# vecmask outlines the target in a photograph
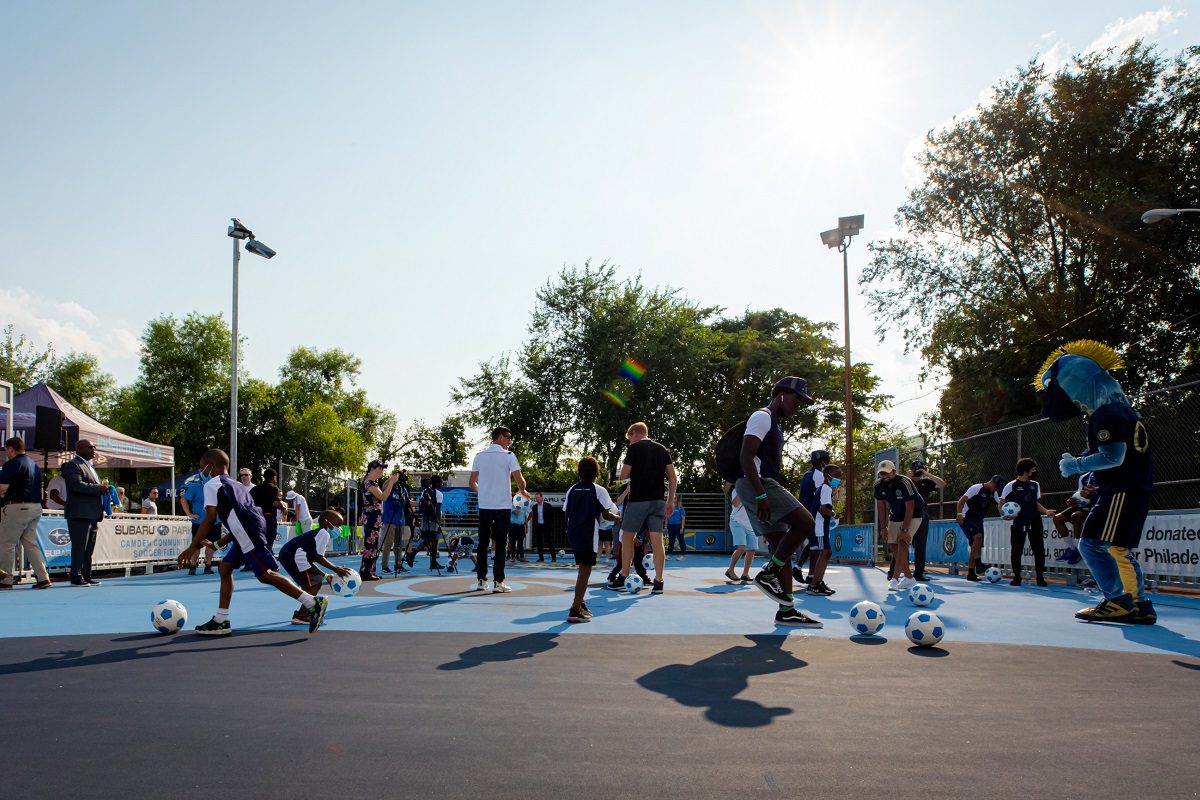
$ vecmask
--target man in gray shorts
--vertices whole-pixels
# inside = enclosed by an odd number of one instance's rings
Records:
[[[672,457],[664,446],[648,437],[648,426],[643,422],[636,422],[627,429],[626,439],[630,442],[620,474],[621,479],[629,479],[629,494],[622,517],[621,546],[621,572],[605,587],[615,591],[624,591],[624,582],[630,570],[635,548],[634,538],[644,526],[652,543],[655,574],[651,594],[662,594],[665,556],[663,541],[663,525],[674,509],[678,480]],[[666,501],[663,500],[664,484],[666,489]]]
[[[780,605],[775,618],[776,624],[821,629],[822,623],[803,614],[794,608],[791,569],[783,569],[798,546],[807,541],[815,526],[813,517],[800,501],[780,484],[783,438],[781,420],[792,416],[802,404],[810,405],[815,401],[807,394],[807,382],[802,378],[789,376],[778,381],[773,388],[771,402],[767,407],[754,411],[747,422],[740,453],[741,475],[734,485],[741,502],[746,508],[755,533],[766,538],[771,545],[772,555],[766,566],[754,579],[754,585]]]

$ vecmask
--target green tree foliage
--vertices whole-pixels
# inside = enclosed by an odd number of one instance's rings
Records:
[[[45,381],[66,400],[86,413],[102,421],[106,419],[111,412],[116,383],[112,375],[101,370],[96,356],[92,354],[72,352],[65,356],[55,360],[45,376]]]
[[[3,338],[0,342],[0,379],[12,383],[15,395],[23,392],[44,379],[56,360],[52,345],[41,351],[23,334],[16,335],[14,327],[11,323],[3,328]]]
[[[398,444],[381,454],[382,459],[388,461],[398,457],[401,464],[423,471],[445,473],[457,466],[464,465],[467,460],[467,441],[464,421],[460,415],[448,415],[437,424],[432,426],[420,421],[415,422],[398,435]]]
[[[790,373],[807,377],[820,402],[790,423],[792,456],[807,455],[801,446],[842,422],[841,351],[829,337],[829,327],[777,309],[724,320],[717,308],[696,306],[677,290],[645,287],[639,279],[621,279],[612,264],[567,268],[538,292],[538,305],[529,324],[529,341],[514,358],[506,356],[482,365],[478,376],[461,381],[453,394],[468,423],[485,430],[502,423],[515,430],[514,449],[529,467],[548,477],[569,466],[577,453],[596,454],[609,477],[618,471],[629,423],[646,420],[653,436],[671,448],[683,480],[690,489],[716,489],[721,483],[711,472],[711,449],[722,430],[768,402],[772,383]],[[864,364],[853,369],[856,400],[866,412],[877,409],[882,399],[874,395],[876,381]],[[633,382],[618,375],[624,360],[634,359],[645,368],[645,379]]]
[[[1146,227],[1138,217],[1149,207],[1194,207],[1200,198],[1200,53],[1195,47],[1170,60],[1139,43],[1123,51],[1080,56],[1052,75],[1034,61],[994,87],[990,101],[929,136],[919,162],[925,176],[897,213],[900,234],[872,245],[873,260],[860,278],[878,320],[900,321],[907,345],[920,350],[929,366],[949,376],[940,407],[941,420],[954,434],[1037,412],[1031,379],[1050,349],[1065,341],[1086,337],[1103,341],[1123,352],[1129,365],[1123,380],[1130,391],[1169,380],[1195,365],[1200,337],[1200,229],[1187,219]]]

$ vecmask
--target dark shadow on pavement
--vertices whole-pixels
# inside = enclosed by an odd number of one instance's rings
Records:
[[[849,638],[851,642],[856,644],[872,646],[886,644],[888,640],[886,637],[879,636],[857,635],[853,635]]]
[[[1195,670],[1200,671],[1200,664],[1195,664],[1181,661],[1177,660],[1172,660],[1172,663],[1183,668],[1191,670]]]
[[[908,652],[916,656],[928,658],[941,658],[951,655],[948,651],[942,648],[935,646],[920,647],[915,645],[908,648]]]
[[[487,663],[509,661],[533,657],[546,652],[558,646],[557,639],[559,633],[533,633],[519,636],[497,642],[470,648],[459,654],[457,661],[443,663],[438,666],[438,670],[456,670],[469,669]]]
[[[1200,641],[1188,638],[1161,624],[1154,625],[1122,625],[1122,631],[1125,638],[1143,645],[1192,657],[1200,657]]]
[[[200,637],[184,637],[176,636],[160,644],[149,647],[134,647],[103,651],[86,655],[84,650],[67,650],[50,653],[43,657],[20,663],[0,664],[0,675],[19,674],[105,665],[170,656],[186,656],[232,650],[241,650],[265,647],[284,647],[306,641],[307,637],[282,641],[214,647],[203,646],[191,648],[174,647],[168,650],[160,649],[171,645],[196,643]],[[235,638],[242,639],[256,635],[252,632],[234,634]],[[136,637],[123,637],[112,641],[125,641]]]
[[[771,635],[746,636],[754,645],[731,647],[692,664],[672,664],[657,668],[636,680],[644,688],[668,697],[685,706],[706,709],[705,718],[721,726],[750,728],[770,725],[775,717],[793,713],[793,709],[786,707],[766,707],[757,702],[736,697],[747,688],[751,676],[774,674],[802,668],[808,664],[781,648],[787,638]]]

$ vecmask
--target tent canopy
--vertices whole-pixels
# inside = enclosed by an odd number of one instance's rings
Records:
[[[175,466],[173,447],[146,442],[119,432],[100,423],[68,402],[43,381],[14,397],[14,431],[29,443],[34,441],[37,406],[56,408],[63,413],[63,429],[66,435],[66,451],[49,453],[48,465],[57,467],[74,457],[74,447],[81,438],[91,441],[96,447],[95,466],[102,468],[146,468]]]

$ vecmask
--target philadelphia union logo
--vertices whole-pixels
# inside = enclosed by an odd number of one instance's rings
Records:
[[[942,544],[942,548],[945,555],[952,556],[955,552],[957,548],[957,537],[955,531],[949,530],[944,533]]]
[[[840,533],[835,535],[834,540],[834,550],[840,552],[842,548],[842,536]]]

